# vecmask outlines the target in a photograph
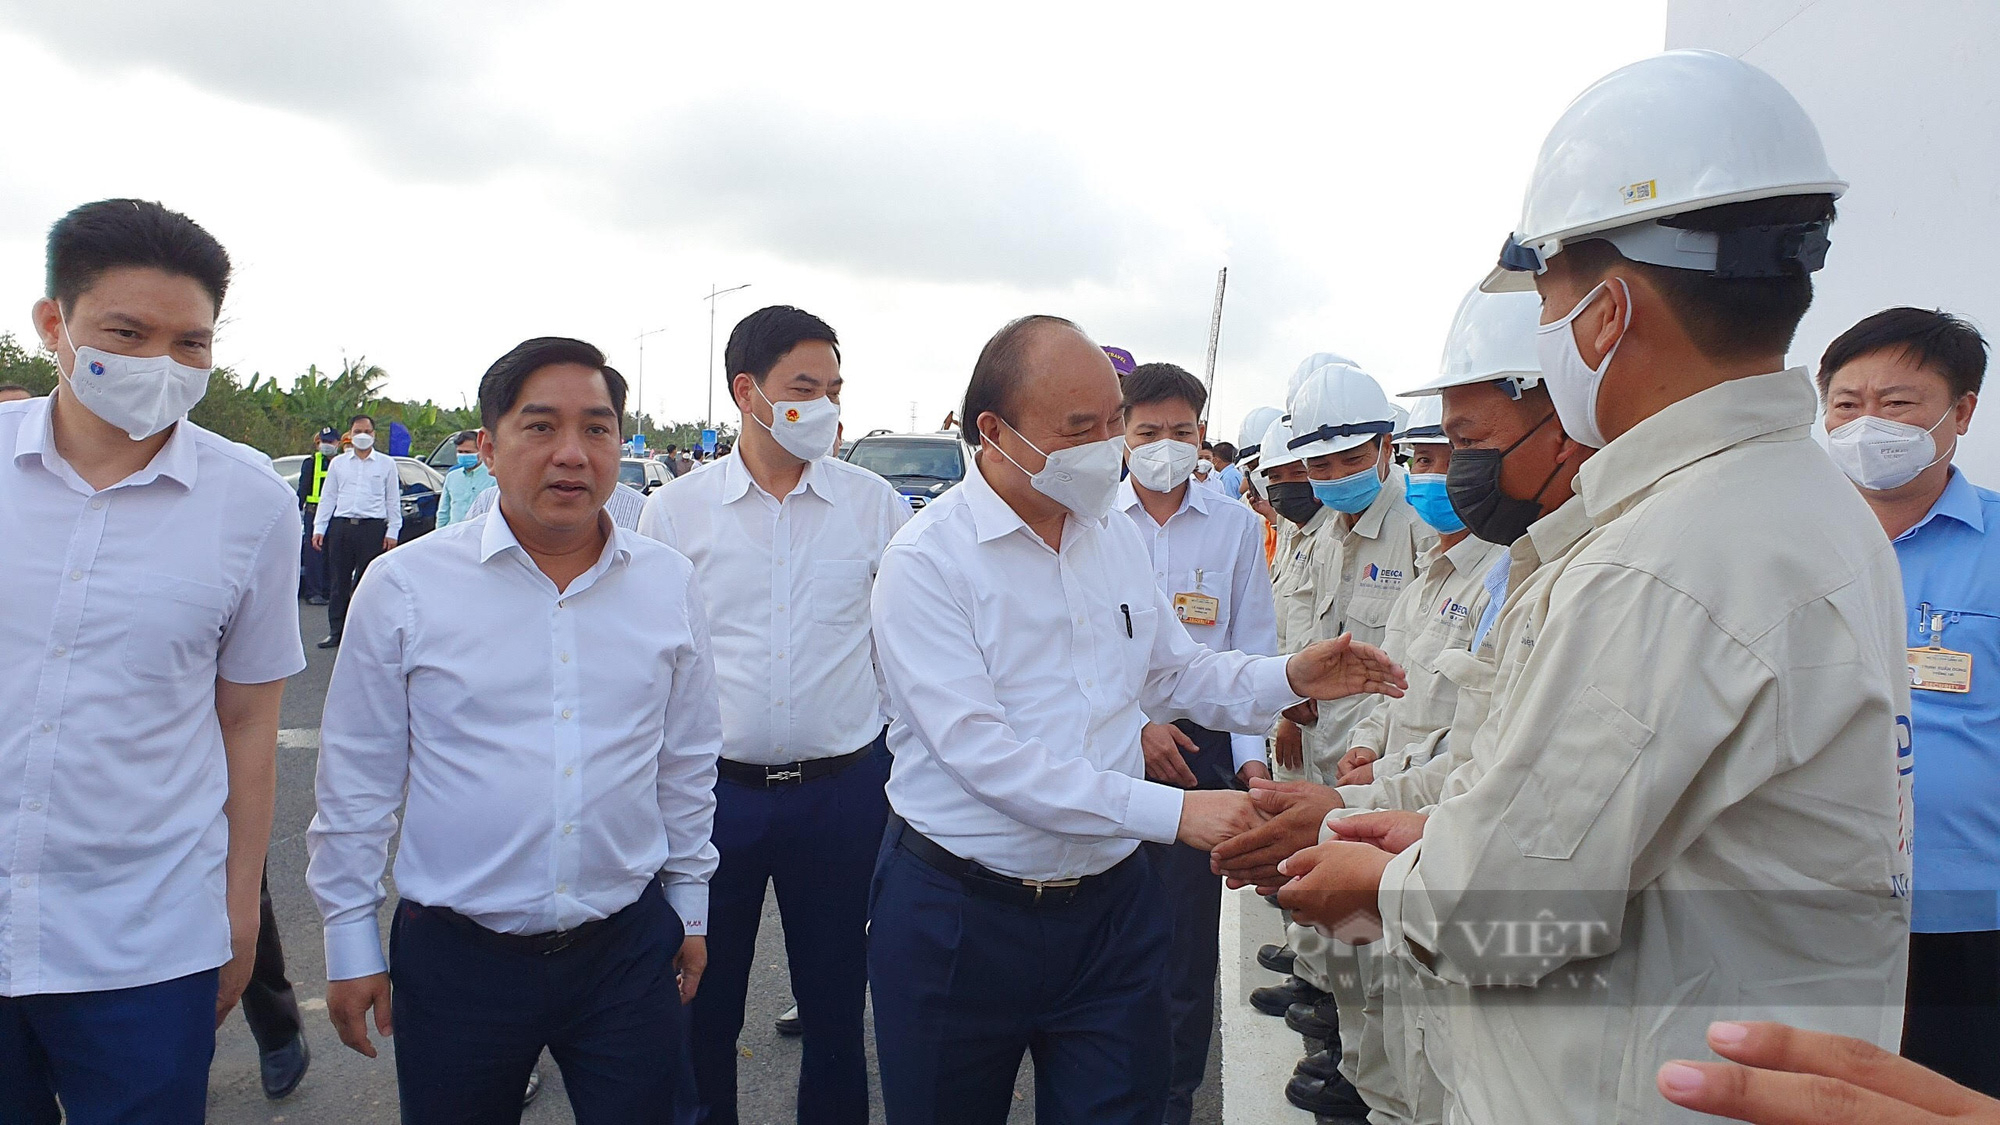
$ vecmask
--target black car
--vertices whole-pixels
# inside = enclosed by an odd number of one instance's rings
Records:
[[[870,470],[885,478],[903,494],[913,509],[921,509],[963,479],[971,465],[970,451],[956,434],[948,433],[919,434],[872,433],[855,441],[845,457],[849,462]]]
[[[409,542],[435,529],[443,485],[443,475],[422,461],[408,457],[397,457],[396,461],[401,485],[403,521],[399,542]]]

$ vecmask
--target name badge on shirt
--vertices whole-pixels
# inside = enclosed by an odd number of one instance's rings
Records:
[[[1971,654],[1958,652],[1935,646],[1907,649],[1911,689],[1957,693],[1969,693],[1971,689],[1973,660]]]
[[[1214,597],[1198,593],[1177,593],[1171,601],[1177,618],[1185,625],[1211,626],[1216,624],[1219,611],[1219,600]]]

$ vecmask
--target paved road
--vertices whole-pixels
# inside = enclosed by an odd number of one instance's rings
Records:
[[[280,1103],[267,1102],[258,1083],[256,1047],[239,1013],[219,1030],[209,1098],[209,1121],[218,1125],[283,1122],[299,1125],[371,1125],[398,1121],[392,1044],[385,1044],[379,1059],[368,1060],[340,1045],[324,1015],[324,959],[317,911],[305,888],[305,830],[313,811],[312,786],[321,709],[332,666],[331,654],[312,647],[325,633],[324,610],[301,604],[301,629],[307,643],[309,668],[288,685],[281,722],[278,796],[269,870],[274,906],[284,939],[289,972],[306,1012],[306,1030],[313,1053],[312,1067],[297,1093]],[[772,1022],[790,1003],[785,952],[773,897],[760,927],[758,971],[751,984],[739,1075],[741,1120],[747,1125],[783,1125],[794,1120],[799,1041],[777,1037]],[[544,1058],[545,1092],[522,1118],[531,1124],[572,1122],[558,1069]],[[1221,1118],[1219,1031],[1206,1085],[1196,1098],[1195,1122],[1219,1125]],[[1016,1083],[1016,1103],[1009,1125],[1033,1122],[1033,1080],[1026,1063]],[[882,1119],[870,1031],[871,1083],[875,1121]]]

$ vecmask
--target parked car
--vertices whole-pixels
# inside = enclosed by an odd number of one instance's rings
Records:
[[[884,477],[905,496],[913,509],[920,509],[963,480],[971,465],[971,450],[953,433],[907,434],[875,432],[854,442],[844,459]]]
[[[455,441],[456,434],[449,434],[441,440],[428,457],[424,459],[424,463],[441,475],[448,472],[457,465],[457,453]]]
[[[650,458],[622,458],[620,463],[619,482],[644,494],[649,495],[673,478],[663,464]]]
[[[403,525],[399,542],[407,543],[435,529],[443,484],[443,475],[431,466],[415,458],[396,457],[402,494]]]
[[[285,482],[295,490],[301,473],[311,458],[307,455],[289,455],[272,459],[272,467]]]

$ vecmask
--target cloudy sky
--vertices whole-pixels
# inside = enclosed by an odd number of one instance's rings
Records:
[[[956,403],[980,344],[1007,318],[1035,311],[1071,316],[1101,341],[1200,371],[1217,268],[1230,268],[1214,422],[1226,438],[1248,408],[1277,400],[1296,361],[1320,349],[1354,356],[1394,391],[1429,375],[1459,296],[1484,272],[1513,221],[1536,147],[1567,100],[1600,74],[1662,48],[1666,2],[1129,4],[650,4],[627,0],[63,0],[0,0],[0,127],[16,140],[0,174],[0,293],[14,293],[18,337],[39,286],[48,223],[76,203],[112,195],[154,198],[189,213],[221,238],[239,265],[217,358],[241,370],[281,376],[361,355],[389,370],[397,397],[469,398],[485,365],[523,337],[556,333],[592,339],[631,377],[645,330],[645,406],[659,417],[695,421],[706,411],[709,286],[752,285],[720,299],[719,334],[760,304],[795,303],[830,320],[845,342],[848,429],[931,427]]]

